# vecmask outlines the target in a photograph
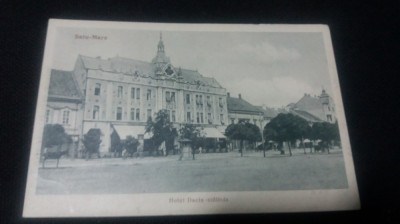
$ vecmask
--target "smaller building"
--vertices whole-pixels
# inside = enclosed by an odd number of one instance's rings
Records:
[[[71,72],[56,70],[52,69],[51,72],[50,81],[48,91],[48,99],[46,107],[45,122],[47,124],[59,124],[64,127],[66,134],[71,136],[75,146],[75,150],[78,147],[79,141],[82,137],[83,101],[84,98],[82,93],[79,89],[76,80]]]
[[[229,125],[230,124],[235,124],[241,122],[248,122],[256,125],[262,130],[266,123],[265,122],[264,117],[264,113],[260,108],[253,105],[248,102],[242,98],[241,94],[238,95],[238,98],[232,97],[231,98],[230,93],[227,93],[228,116]]]
[[[319,122],[324,122],[335,123],[336,119],[335,106],[332,98],[328,95],[324,89],[323,89],[320,96],[311,96],[310,94],[306,94],[296,103],[292,103],[286,106],[287,111],[303,118],[312,123]]]

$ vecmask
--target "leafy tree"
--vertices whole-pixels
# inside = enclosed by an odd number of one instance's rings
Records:
[[[189,123],[187,123],[183,125],[180,130],[180,137],[183,139],[187,139],[191,140],[192,151],[193,159],[195,158],[195,146],[196,146],[205,139],[201,132],[202,131],[200,127],[196,125]]]
[[[308,122],[304,119],[292,114],[285,114],[281,113],[276,117],[271,120],[264,128],[264,133],[271,135],[266,138],[274,137],[272,140],[277,141],[281,144],[284,142],[288,142],[289,153],[292,157],[291,147],[290,143],[298,139],[302,139],[307,136],[309,131],[309,127]],[[281,150],[282,155],[285,152]],[[274,132],[270,131],[273,130]],[[303,142],[302,143],[304,146]]]
[[[59,160],[63,154],[67,154],[69,149],[62,151],[62,146],[63,144],[67,144],[72,142],[72,140],[71,136],[70,136],[65,133],[65,130],[62,125],[58,124],[46,124],[43,131],[41,155],[43,156],[43,158],[42,165],[44,169],[45,164],[45,160],[50,159],[57,159],[57,165],[56,165],[58,168]],[[46,148],[45,152],[44,148]]]
[[[239,150],[241,154],[242,157],[243,155],[243,145],[244,141],[254,142],[257,141],[261,141],[261,134],[259,129],[256,125],[244,122],[240,122],[236,124],[231,124],[226,128],[225,133],[226,136],[231,139],[240,141],[240,148]]]
[[[169,118],[169,112],[168,114],[166,110],[160,110],[156,115],[154,122],[152,119],[148,119],[146,127],[146,133],[150,133],[151,132],[153,134],[150,140],[153,144],[153,148],[150,149],[153,155],[153,150],[157,148],[165,141],[166,143],[167,151],[167,155],[172,146],[173,149],[173,142],[176,136],[177,136],[177,132]],[[158,150],[157,153],[158,155]]]
[[[132,136],[130,135],[128,136],[127,136],[123,143],[123,147],[128,151],[126,152],[132,156],[133,156],[134,153],[137,152],[137,148],[139,145],[139,141]],[[124,155],[125,158],[128,155]]]
[[[329,148],[329,143],[332,141],[339,141],[340,139],[338,126],[337,122],[333,124],[326,122],[323,122],[319,123],[315,123],[312,127],[311,135],[313,140],[315,140],[319,139],[322,141],[322,145],[323,149],[327,149],[329,154],[330,153]]]
[[[245,125],[246,127],[249,131],[247,135],[247,139],[245,139],[251,143],[259,142],[263,140],[262,139],[260,129],[257,125],[246,122]]]
[[[91,154],[96,153],[98,154],[98,157],[100,157],[100,154],[99,149],[101,141],[100,139],[102,134],[100,129],[92,128],[85,134],[83,139],[83,143],[85,147],[86,159],[89,159],[91,155]]]
[[[45,147],[51,147],[57,145],[61,145],[68,142],[70,138],[65,132],[65,130],[63,126],[59,124],[46,124],[44,128],[42,142],[42,146]]]

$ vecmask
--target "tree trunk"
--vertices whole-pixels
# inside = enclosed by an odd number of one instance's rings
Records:
[[[315,148],[314,147],[315,143],[315,139],[314,141],[313,139],[310,147],[310,152],[313,153],[313,148],[314,150],[314,154],[315,152]]]
[[[328,141],[327,145],[327,149],[329,155],[330,153],[330,145]]]
[[[243,140],[240,140],[240,147],[241,157],[243,157]]]
[[[292,156],[291,148],[290,143],[290,141],[287,142],[289,151],[289,155]]]
[[[305,147],[303,138],[301,138],[301,143],[303,147],[304,151],[304,154],[306,154],[306,148]]]
[[[263,153],[264,159],[266,157],[265,150],[265,142],[263,142],[263,147],[262,145],[263,149]]]

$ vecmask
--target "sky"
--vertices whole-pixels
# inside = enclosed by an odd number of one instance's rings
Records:
[[[118,56],[150,62],[156,54],[161,31],[166,54],[171,60],[171,64],[175,67],[197,70],[206,77],[213,77],[235,98],[240,93],[243,98],[254,105],[265,105],[271,107],[281,107],[293,102],[297,102],[304,94],[319,95],[323,88],[330,94],[332,93],[328,69],[328,65],[322,37],[322,33],[258,32],[230,32],[162,31],[108,29],[68,28],[57,28],[53,51],[52,68],[71,71],[79,54],[94,57],[100,56],[101,58],[106,59]],[[89,39],[77,39],[75,35],[102,36],[108,38],[103,40]]]

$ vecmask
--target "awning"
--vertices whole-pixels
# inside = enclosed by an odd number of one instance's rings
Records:
[[[207,128],[203,128],[203,130],[201,132],[202,135],[204,135],[204,137],[209,138],[226,138],[226,136],[225,136],[219,131],[215,128],[205,127]]]
[[[138,137],[138,135],[144,135],[144,139],[148,139],[151,138],[151,133],[145,133],[145,126],[138,126],[120,125],[113,125],[114,129],[118,134],[121,140],[127,139],[125,138],[130,135],[137,139]]]

